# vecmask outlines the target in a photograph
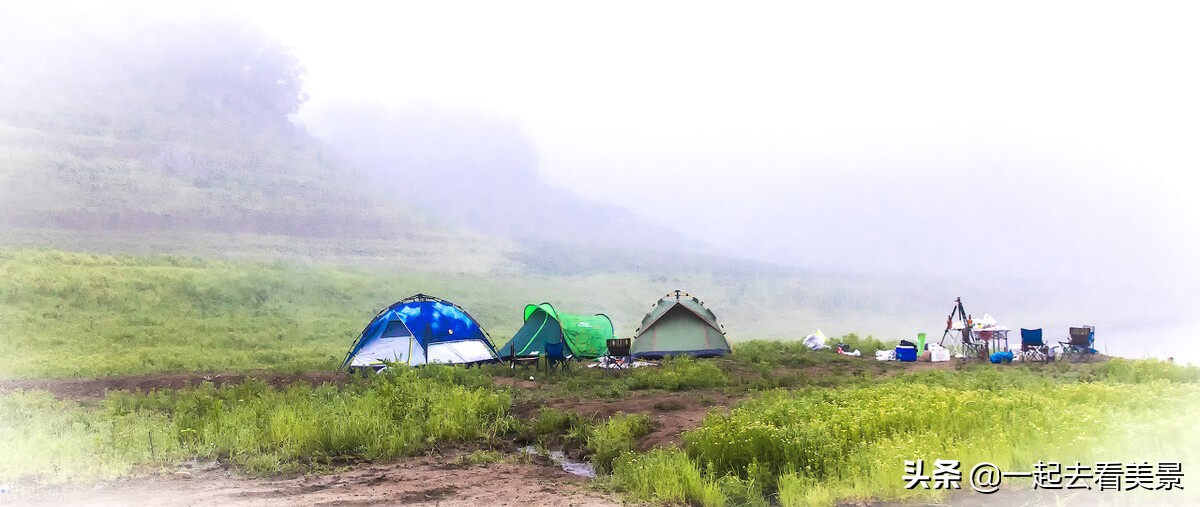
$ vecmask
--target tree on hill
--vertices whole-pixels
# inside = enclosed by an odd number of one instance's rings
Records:
[[[185,110],[189,113],[243,114],[281,120],[296,112],[307,98],[303,88],[304,68],[290,49],[268,36],[252,23],[221,11],[203,10],[180,12],[158,7],[144,10],[110,13],[102,20],[94,20],[81,13],[36,10],[3,17],[0,42],[0,84],[5,92],[0,117],[17,124],[30,123],[37,127],[50,127],[44,122],[56,116],[77,121],[74,125],[65,121],[54,125],[69,131],[97,120],[120,124],[122,108],[155,107],[165,111]]]
[[[288,119],[307,100],[303,90],[304,69],[294,53],[253,24],[221,10],[201,7],[181,12],[176,5],[144,4],[135,9],[77,6],[66,8],[18,3],[0,5],[0,154],[0,225],[98,230],[193,230],[319,236],[360,235],[387,226],[395,232],[413,229],[416,214],[394,199],[385,201],[350,166]]]

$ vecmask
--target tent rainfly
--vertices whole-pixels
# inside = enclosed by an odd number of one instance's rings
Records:
[[[383,366],[384,360],[414,366],[431,363],[468,364],[499,361],[489,337],[479,324],[460,307],[452,302],[423,294],[418,294],[393,304],[377,314],[362,332],[351,348],[340,369]]]
[[[665,356],[688,355],[699,357],[714,357],[727,355],[731,350],[721,326],[713,312],[704,306],[700,300],[684,292],[677,290],[660,299],[645,317],[635,335],[631,350],[632,356],[640,358],[660,358]]]
[[[543,303],[538,305],[530,304],[524,308],[524,325],[506,344],[499,348],[500,357],[540,355],[545,352],[545,344],[565,341],[572,355],[581,358],[595,358],[607,354],[607,340],[614,337],[613,325],[609,317],[603,314],[588,316],[574,315],[557,311],[550,303]]]

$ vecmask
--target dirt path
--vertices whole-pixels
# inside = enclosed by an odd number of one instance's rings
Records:
[[[98,486],[24,491],[14,490],[0,498],[0,504],[39,506],[113,506],[136,505],[177,506],[363,506],[402,504],[452,506],[484,505],[533,507],[544,506],[613,506],[621,504],[614,495],[588,489],[585,478],[568,474],[552,463],[508,462],[479,465],[462,464],[459,454],[442,457],[422,457],[387,465],[361,465],[347,471],[332,474],[274,480],[248,478],[226,470],[179,472],[170,475],[128,479]]]
[[[17,380],[0,380],[0,394],[17,390],[45,390],[60,398],[85,401],[102,399],[106,391],[113,390],[146,392],[157,389],[175,390],[210,382],[218,386],[228,383],[240,383],[250,378],[262,380],[276,387],[303,381],[315,385],[332,382],[340,384],[348,382],[351,377],[341,373],[330,371],[313,371],[297,373],[282,373],[263,370],[244,372],[198,372],[164,373],[127,376]],[[917,362],[911,363],[890,363],[882,371],[889,375],[929,369],[953,369],[959,366],[959,359],[950,362],[940,363]],[[497,376],[496,385],[517,388],[537,389],[540,383]],[[813,377],[818,378],[829,373],[829,364],[804,369]],[[850,363],[855,369],[880,368],[874,361],[864,358],[859,363]]]
[[[727,409],[742,398],[728,395],[719,390],[700,390],[677,393],[668,392],[634,391],[619,399],[562,398],[519,404],[513,408],[514,415],[523,418],[533,417],[538,409],[543,406],[570,411],[599,420],[607,418],[618,412],[629,414],[645,414],[655,422],[655,430],[638,440],[638,446],[642,451],[655,447],[681,445],[681,433],[699,427],[706,414],[715,409]]]
[[[87,378],[72,378],[0,381],[0,393],[17,390],[45,390],[62,399],[83,400],[94,400],[103,398],[106,391],[113,390],[148,392],[157,389],[165,389],[176,390],[191,386],[197,386],[204,382],[211,382],[218,386],[227,383],[238,384],[250,378],[262,380],[277,387],[303,381],[315,385],[329,382],[344,383],[351,379],[347,375],[329,371],[315,371],[291,374],[265,371],[253,372],[223,373],[173,373]]]

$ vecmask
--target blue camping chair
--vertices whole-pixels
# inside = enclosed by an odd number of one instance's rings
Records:
[[[1021,361],[1033,361],[1044,362],[1049,359],[1049,351],[1043,340],[1043,333],[1041,328],[1033,329],[1029,329],[1021,328],[1021,348],[1020,355]]]
[[[548,372],[553,371],[556,367],[561,371],[565,370],[569,365],[570,360],[572,356],[566,353],[566,349],[563,342],[561,341],[556,343],[546,343],[545,348],[547,367]]]
[[[1069,341],[1065,342],[1058,342],[1062,348],[1061,359],[1069,362],[1078,361],[1089,361],[1096,353],[1094,346],[1094,326],[1083,326],[1069,328],[1070,336]]]

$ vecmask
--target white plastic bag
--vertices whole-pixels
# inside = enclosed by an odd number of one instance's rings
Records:
[[[803,344],[812,350],[820,350],[829,348],[826,344],[827,338],[819,328],[815,333],[809,335],[804,339]]]
[[[979,323],[983,328],[990,328],[996,326],[997,322],[990,314],[985,313],[983,317],[979,320],[975,322]]]

